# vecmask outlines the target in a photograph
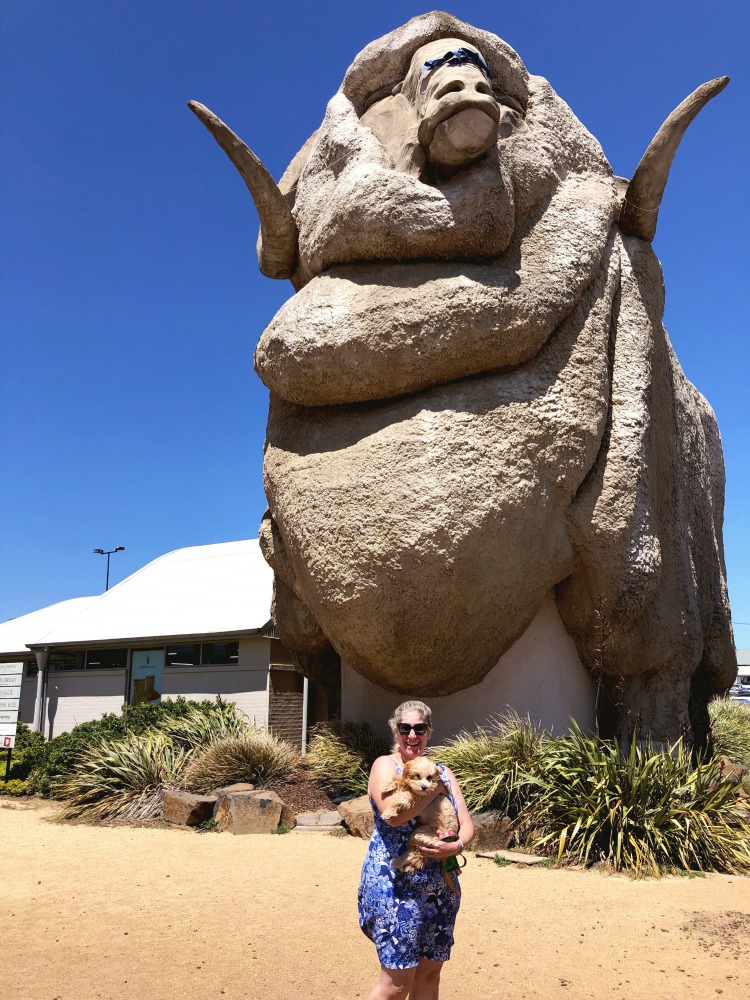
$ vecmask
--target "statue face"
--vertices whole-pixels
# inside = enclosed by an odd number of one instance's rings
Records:
[[[419,121],[419,140],[430,163],[456,169],[472,162],[491,149],[497,140],[501,109],[493,94],[489,70],[480,52],[460,39],[442,39],[421,47],[413,56],[402,92],[412,101]]]

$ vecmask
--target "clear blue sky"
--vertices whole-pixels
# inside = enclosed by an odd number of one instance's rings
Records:
[[[185,105],[190,98],[206,103],[253,147],[277,178],[321,118],[350,61],[366,43],[430,7],[382,0],[376,4],[231,2],[227,0],[6,0],[2,7],[3,248],[2,559],[0,621],[57,601],[103,590],[105,564],[92,548],[127,547],[111,561],[115,583],[156,556],[177,547],[253,537],[264,508],[261,472],[267,393],[252,370],[252,353],[260,332],[292,288],[259,275],[255,257],[257,215],[238,175]],[[683,368],[717,411],[727,463],[726,552],[735,621],[750,623],[750,579],[747,303],[749,16],[741,0],[608,3],[598,0],[526,0],[522,3],[456,2],[449,8],[455,15],[499,34],[517,50],[532,73],[544,75],[601,143],[616,173],[629,176],[664,117],[699,84],[722,73],[733,77],[730,87],[705,109],[687,133],[672,169],[654,247],[664,266],[667,292],[666,324]],[[736,626],[737,645],[750,647],[750,626]]]

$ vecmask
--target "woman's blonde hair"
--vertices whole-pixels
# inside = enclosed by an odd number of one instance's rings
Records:
[[[395,735],[397,726],[402,720],[404,715],[411,712],[417,712],[421,714],[424,722],[432,729],[432,720],[431,709],[423,702],[416,700],[410,700],[404,702],[398,706],[389,721],[389,725],[393,734]]]

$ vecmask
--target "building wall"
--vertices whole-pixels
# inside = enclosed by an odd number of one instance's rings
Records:
[[[108,712],[119,713],[124,700],[125,680],[125,670],[53,671],[49,672],[47,706],[44,731],[48,739],[70,730],[79,723],[96,719]]]
[[[565,734],[571,717],[585,728],[593,727],[595,691],[592,682],[580,661],[574,643],[565,630],[557,611],[554,595],[550,592],[527,631],[509,650],[481,683],[446,697],[424,698],[433,710],[434,742],[440,742],[455,735],[463,729],[472,730],[478,725],[487,725],[492,718],[511,707],[558,734]],[[366,720],[382,735],[389,736],[387,721],[395,707],[409,696],[389,692],[365,680],[347,665],[342,663],[342,718],[351,721]]]
[[[301,747],[303,703],[303,676],[293,668],[284,669],[273,665],[269,672],[269,717],[268,726],[270,731],[280,738],[288,741],[297,747]]]
[[[217,666],[169,667],[164,669],[162,695],[165,700],[179,696],[192,700],[214,699],[220,694],[225,700],[235,702],[238,710],[260,726],[268,726],[268,666],[262,669]]]
[[[238,665],[232,666],[165,667],[162,696],[167,699],[181,696],[193,700],[214,699],[218,694],[236,703],[238,710],[261,726],[268,726],[268,668],[270,652],[270,639],[251,637],[239,641]],[[48,739],[70,730],[79,723],[99,718],[107,712],[119,713],[125,699],[125,670],[90,670],[78,671],[49,671],[48,698],[44,732]],[[24,684],[22,706],[22,721],[33,721],[35,678],[29,678]]]

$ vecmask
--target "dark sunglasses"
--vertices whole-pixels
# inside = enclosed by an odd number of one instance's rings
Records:
[[[492,79],[492,74],[486,62],[479,53],[461,46],[459,49],[449,51],[442,57],[426,61],[423,66],[421,72],[428,72],[438,68],[444,65],[455,66],[459,66],[469,64],[477,66],[485,75],[488,79]]]
[[[396,727],[400,736],[408,736],[412,730],[418,736],[423,736],[428,730],[430,726],[426,723],[410,724],[402,723],[398,723]]]

